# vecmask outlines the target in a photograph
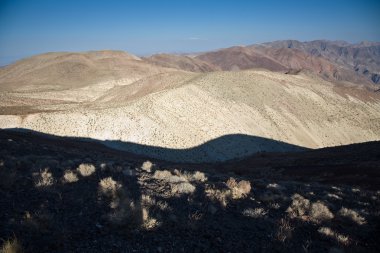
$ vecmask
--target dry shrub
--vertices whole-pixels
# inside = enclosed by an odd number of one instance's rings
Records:
[[[328,193],[327,196],[330,198],[338,200],[342,200],[343,199],[339,196],[335,194]]]
[[[5,241],[1,247],[0,249],[0,253],[22,253],[23,251],[23,249],[21,245],[17,239],[18,238],[13,238],[15,239]]]
[[[235,179],[231,177],[227,180],[226,185],[231,189],[232,189],[237,186],[237,183]]]
[[[266,186],[267,189],[278,190],[284,190],[284,187],[276,183],[271,183]]]
[[[302,196],[298,194],[294,194],[292,197],[292,202],[291,204],[286,211],[289,215],[291,218],[300,217],[304,216],[308,211],[310,207],[310,201]]]
[[[349,243],[349,237],[338,233],[332,230],[331,228],[327,227],[320,227],[317,231],[327,237],[335,239],[335,240],[344,245],[348,245]]]
[[[220,206],[226,207],[230,198],[231,198],[231,190],[229,189],[222,189],[222,190],[211,188],[207,188],[205,191],[207,197],[213,201],[217,201],[222,205]]]
[[[141,207],[137,202],[137,204],[129,198],[127,196],[123,196],[121,197],[117,197],[119,198],[113,200],[111,203],[113,202],[118,204],[113,206],[114,211],[109,214],[109,221],[114,225],[120,226],[135,227],[141,224],[142,222],[142,212]]]
[[[234,199],[238,199],[246,197],[250,192],[251,190],[251,186],[249,181],[243,180],[241,180],[238,184],[237,182],[234,178],[230,177],[226,183],[227,186],[231,189],[232,193],[232,198]]]
[[[164,180],[170,183],[174,183],[187,182],[187,179],[181,175],[182,176],[176,175],[172,175],[172,173],[170,171],[166,170],[161,170],[163,171],[157,170],[156,170],[153,176],[153,178],[160,180]]]
[[[156,170],[153,176],[154,179],[162,180],[166,180],[171,177],[173,176],[170,171],[166,170]]]
[[[189,194],[194,192],[196,188],[191,184],[188,182],[178,182],[180,183],[176,183],[171,186],[171,192],[174,194]]]
[[[99,190],[100,194],[110,198],[110,207],[114,210],[108,215],[108,219],[112,225],[125,227],[132,228],[137,228],[143,224],[143,209],[140,201],[134,202],[127,194],[120,183],[114,180],[110,177],[102,179],[99,183]]]
[[[333,214],[324,203],[323,203],[319,201],[317,202],[312,204],[309,213],[310,219],[315,222],[319,222],[332,219],[334,216]]]
[[[202,182],[206,182],[207,181],[207,177],[206,177],[205,173],[197,171],[192,175],[192,179],[196,181]]]
[[[181,173],[180,171],[176,170],[173,172],[178,176],[184,178],[188,181],[205,182],[207,181],[207,177],[206,177],[205,173],[199,171],[193,172],[195,173],[187,172]]]
[[[149,211],[149,207],[143,205],[143,201],[138,201],[136,202],[127,197],[125,193],[121,191],[118,198],[118,204],[113,212],[109,216],[110,222],[114,225],[120,226],[127,227],[132,229],[141,228],[148,230],[152,229],[162,224],[154,218],[150,216]]]
[[[251,209],[253,208],[248,208],[243,211],[243,215],[248,217],[255,218],[261,218],[265,217],[268,212],[263,208],[257,208]]]
[[[292,232],[294,229],[291,225],[290,221],[287,219],[281,218],[278,223],[278,229],[276,235],[277,240],[281,242],[285,242],[285,240],[291,238],[292,236]]]
[[[174,175],[169,171],[165,170],[159,171],[161,170],[156,170],[153,176],[153,178],[160,180],[163,180],[169,183],[170,183],[171,189],[171,193],[174,194],[189,194],[194,192],[196,188],[190,183],[188,181],[186,177],[179,173],[176,174],[178,175]]]
[[[118,190],[121,189],[121,184],[113,180],[112,177],[106,177],[108,178],[103,178],[99,183],[99,192],[108,197],[115,197]]]
[[[78,168],[77,169],[77,170],[81,175],[82,176],[86,177],[92,175],[95,171],[96,169],[94,165],[85,163],[84,164],[80,164]]]
[[[160,201],[158,201],[149,195],[142,194],[141,200],[142,206],[146,207],[149,209],[158,209],[162,211],[170,211],[171,209],[168,204],[167,202],[159,200]]]
[[[54,179],[51,172],[50,173],[48,168],[43,169],[45,170],[40,171],[37,176],[35,181],[35,185],[38,187],[45,187],[50,186],[54,184]]]
[[[154,169],[154,165],[153,163],[149,161],[146,161],[142,164],[141,168],[143,171],[151,173],[149,172],[153,171],[151,170]]]
[[[292,202],[291,204],[286,211],[292,219],[293,218],[298,218],[309,219],[312,221],[317,223],[322,221],[327,220],[334,218],[334,216],[328,208],[323,202],[319,201],[312,203],[311,204],[309,200],[298,194],[294,194],[292,197]]]
[[[64,173],[63,180],[64,183],[70,183],[77,182],[79,180],[77,176],[77,174],[70,170],[66,170]]]
[[[181,176],[173,175],[165,179],[167,182],[171,183],[175,183],[188,182],[188,181],[185,177]]]
[[[339,210],[338,214],[343,217],[345,217],[351,219],[351,220],[359,225],[367,224],[365,218],[360,215],[359,213],[354,210],[343,207]]]

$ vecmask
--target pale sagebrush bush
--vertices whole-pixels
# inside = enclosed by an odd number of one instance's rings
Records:
[[[121,184],[112,179],[112,177],[106,177],[108,178],[103,178],[99,183],[99,191],[104,195],[110,197],[114,197],[119,189],[121,189]]]
[[[317,231],[327,237],[335,239],[338,242],[344,245],[348,245],[349,243],[349,237],[338,233],[332,230],[331,228],[327,227],[320,227]]]
[[[20,243],[17,239],[18,238],[15,238],[11,240],[6,240],[3,244],[0,249],[0,253],[22,253],[23,251],[23,249]]]
[[[116,200],[115,199],[110,203],[117,201],[117,205],[114,204],[113,207],[114,210],[110,213],[108,217],[110,222],[114,225],[123,226],[129,226],[134,227],[141,224],[142,222],[142,213],[141,206],[137,204],[126,196],[122,196]]]
[[[86,177],[92,175],[95,171],[96,169],[94,165],[86,163],[82,163],[84,164],[80,164],[78,168],[77,169],[77,170],[80,174],[81,176]]]
[[[165,180],[170,177],[173,176],[171,172],[167,170],[156,170],[153,175],[153,178],[156,179],[161,180]]]
[[[175,174],[178,176],[182,178],[185,178],[187,182],[188,181],[193,182],[193,181],[200,182],[205,182],[207,181],[207,177],[206,177],[205,173],[199,171],[193,172],[195,173],[187,172],[182,173],[177,170],[175,170]]]
[[[166,170],[156,170],[154,174],[153,173],[153,178],[156,179],[160,180],[164,180],[171,183],[175,183],[186,182],[187,180],[186,178],[181,175],[180,176],[176,175],[173,175],[170,171]]]
[[[35,185],[38,187],[45,187],[53,185],[55,180],[54,179],[51,172],[50,172],[48,168],[43,169],[45,170],[40,171],[36,178]]]
[[[338,200],[342,200],[343,199],[339,196],[335,194],[328,193],[327,196],[330,198]]]
[[[186,178],[174,175],[169,177],[165,180],[168,181],[170,183],[176,183],[187,182]]]
[[[339,216],[345,217],[351,219],[351,220],[359,225],[362,225],[367,223],[364,217],[361,216],[357,211],[343,207],[338,211]]]
[[[126,193],[123,189],[121,184],[110,177],[102,179],[99,183],[99,192],[103,195],[111,198],[110,206],[113,210],[108,214],[108,219],[112,225],[126,227],[134,229],[141,226],[144,222],[144,218],[148,213],[142,207],[141,202],[136,202],[130,199]]]
[[[236,180],[232,177],[231,177],[227,180],[226,185],[231,189],[232,189],[237,186],[237,184]]]
[[[143,205],[142,201],[137,203],[133,201],[123,194],[123,195],[119,200],[119,204],[115,207],[114,211],[110,213],[108,218],[113,225],[128,227],[132,229],[141,228],[146,230],[150,230],[155,228],[161,224],[154,218],[150,216],[149,211],[150,208]]]
[[[318,202],[312,204],[309,213],[310,219],[315,222],[319,222],[329,220],[334,218],[334,216],[333,214],[326,205],[322,202],[318,201]]]
[[[210,200],[219,202],[221,206],[226,207],[232,194],[230,189],[222,189],[222,190],[211,188],[207,188],[205,191],[206,195]]]
[[[142,194],[141,200],[142,206],[146,207],[150,209],[159,209],[162,211],[172,210],[171,209],[167,202],[159,200],[160,201],[158,201],[149,195]]]
[[[190,194],[194,192],[196,188],[191,183],[187,182],[179,182],[181,183],[176,183],[172,185],[171,186],[171,192],[174,194]]]
[[[238,184],[236,188],[237,188],[239,192],[239,196],[245,197],[245,196],[249,194],[251,190],[251,186],[250,182],[245,180],[241,180]]]
[[[250,182],[245,180],[241,180],[240,182],[237,182],[234,178],[230,177],[226,183],[227,186],[231,189],[232,193],[232,198],[234,199],[238,199],[246,197],[250,192],[251,191],[251,187]]]
[[[206,182],[208,179],[206,175],[205,174],[205,173],[197,171],[192,175],[192,179],[196,181],[202,182]]]
[[[154,164],[150,161],[146,161],[142,164],[141,168],[143,171],[151,173],[154,168]]]
[[[64,173],[63,178],[63,182],[66,183],[70,183],[77,182],[79,180],[77,176],[77,174],[70,170],[66,170]]]
[[[316,223],[334,218],[334,216],[332,213],[324,203],[320,201],[313,203],[312,204],[309,200],[298,194],[294,194],[292,197],[292,202],[291,204],[286,211],[291,218],[307,218]]]
[[[276,183],[271,183],[266,186],[267,189],[280,190],[284,190],[284,187]]]
[[[255,218],[262,218],[266,216],[268,212],[263,208],[257,208],[251,209],[253,208],[248,208],[243,211],[243,215],[248,217]]]
[[[289,215],[291,218],[300,217],[306,214],[308,211],[310,207],[310,201],[297,193],[292,196],[292,202],[291,204],[286,211]]]

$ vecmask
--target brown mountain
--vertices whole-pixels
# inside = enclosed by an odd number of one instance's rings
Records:
[[[0,90],[27,90],[39,88],[39,90],[57,90],[71,88],[78,88],[104,81],[115,80],[120,80],[120,79],[132,81],[151,74],[162,72],[162,68],[147,63],[135,56],[122,51],[105,51],[94,51],[79,53],[68,53],[64,52],[43,54],[24,59],[0,69]]]
[[[302,42],[294,40],[286,40],[282,41],[277,41],[268,43],[264,43],[265,46],[273,48],[285,48],[298,49],[313,56],[322,57],[338,65],[349,69],[356,72],[360,76],[362,76],[376,84],[380,83],[380,43],[376,42],[363,42],[356,44],[351,44],[341,41],[334,41],[318,40],[307,42]]]
[[[149,57],[143,59],[148,62],[156,65],[165,67],[179,69],[194,72],[209,72],[217,70],[221,70],[216,66],[212,65],[204,61],[194,58],[188,56],[171,54],[156,54]]]
[[[225,71],[234,70],[242,70],[256,68],[262,68],[267,69],[273,71],[286,71],[288,68],[277,61],[257,51],[250,48],[238,46],[239,47],[233,47],[212,52],[205,53],[197,56],[194,58],[201,60],[218,67]]]

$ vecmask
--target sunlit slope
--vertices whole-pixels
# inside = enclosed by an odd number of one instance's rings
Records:
[[[126,83],[132,82],[146,76],[163,72],[164,68],[152,65],[143,61],[139,58],[126,52],[106,50],[107,51],[93,51],[77,53],[66,52],[58,53],[49,53],[38,55],[24,59],[0,69],[0,91],[23,92],[33,92],[60,91],[68,89],[76,89],[101,83],[106,83],[112,80],[120,80]]]
[[[117,92],[111,90],[103,98],[85,107],[58,112],[40,113],[22,116],[1,116],[1,127],[20,127],[63,136],[76,136],[119,141],[108,144],[134,152],[158,158],[173,160],[198,162],[203,161],[219,161],[248,155],[260,151],[283,151],[279,146],[269,142],[256,142],[249,138],[248,142],[240,141],[241,145],[235,143],[228,148],[222,147],[220,142],[208,142],[207,148],[199,149],[193,148],[221,136],[239,134],[260,137],[308,148],[314,148],[376,140],[380,140],[380,94],[353,87],[338,86],[324,80],[303,75],[289,75],[259,70],[236,72],[216,72],[191,76],[187,73],[178,74],[175,81],[179,84],[145,94],[134,99],[122,100],[123,96],[128,97],[127,86]],[[194,153],[167,152],[167,149],[194,149]],[[160,83],[173,82],[173,76],[161,75]],[[142,145],[121,144],[122,142],[129,142]]]

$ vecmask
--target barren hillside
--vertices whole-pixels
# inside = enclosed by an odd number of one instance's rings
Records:
[[[183,56],[185,55],[162,54],[157,54],[143,59],[148,62],[156,65],[165,67],[179,69],[194,72],[209,72],[213,71],[220,70],[220,68],[206,62],[193,57]]]
[[[80,88],[95,84],[117,80],[122,80],[126,83],[130,83],[139,79],[142,77],[158,73],[163,72],[163,68],[151,65],[146,63],[139,58],[135,56],[122,51],[91,51],[82,53],[50,53],[39,55],[24,59],[0,69],[0,91],[31,91],[35,92],[60,90]]]
[[[325,58],[331,62],[350,70],[358,76],[365,78],[371,82],[378,84],[380,81],[380,43],[376,42],[363,42],[356,44],[352,44],[342,41],[334,41],[318,40],[306,42],[302,42],[294,40],[287,40],[283,41],[277,41],[268,43],[264,43],[265,46],[271,48],[282,48],[297,49],[314,56]]]
[[[259,151],[282,151],[293,148],[288,145],[279,145],[275,142],[294,145],[294,149],[301,148],[316,148],[375,140],[379,140],[380,132],[380,93],[370,91],[348,83],[337,85],[319,78],[302,74],[292,75],[261,70],[225,72],[217,72],[198,74],[171,70],[171,74],[165,73],[143,78],[128,85],[118,86],[98,92],[95,99],[73,104],[63,104],[46,103],[29,107],[34,113],[14,113],[1,116],[1,128],[24,128],[57,135],[87,137],[103,140],[109,140],[108,145],[133,152],[162,159],[192,162],[219,161],[246,156]],[[248,137],[236,140],[227,139],[221,143],[211,141],[220,137],[233,135]],[[22,93],[29,98],[43,99],[46,93],[35,93],[32,97],[27,93]],[[21,95],[17,93],[5,94],[4,97],[9,100]],[[183,150],[187,152],[168,152],[173,150]],[[65,93],[66,98],[70,99],[70,93]],[[207,142],[203,148],[195,148]],[[90,86],[87,93],[93,92]],[[17,111],[17,106],[10,109]]]

